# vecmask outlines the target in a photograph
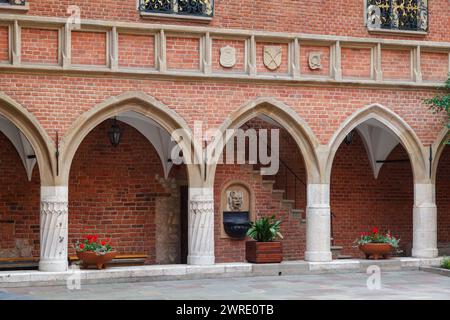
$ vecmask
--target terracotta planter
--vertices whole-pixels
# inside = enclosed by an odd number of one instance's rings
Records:
[[[384,259],[388,258],[389,255],[392,250],[393,249],[391,245],[386,243],[368,243],[366,244],[360,245],[359,248],[365,255],[367,260],[368,259],[372,259],[376,260],[380,259]]]
[[[246,241],[246,261],[253,263],[279,263],[283,260],[282,247],[282,242],[266,242]]]
[[[98,255],[94,252],[76,252],[77,256],[81,260],[83,268],[88,268],[89,265],[96,265],[99,270],[105,267],[104,266],[104,265],[112,260],[116,257],[117,253],[116,251],[111,251],[113,252],[109,252],[104,255]]]

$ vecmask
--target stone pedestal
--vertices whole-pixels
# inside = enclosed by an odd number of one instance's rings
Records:
[[[214,253],[214,209],[213,190],[211,189],[195,188],[189,188],[189,216],[188,227],[189,245],[188,264],[195,265],[203,265],[214,264],[215,260]]]
[[[67,271],[68,225],[68,188],[64,186],[61,187],[41,187],[40,227],[40,254],[39,271]]]
[[[414,188],[415,196],[413,214],[413,241],[412,256],[420,258],[433,258],[438,256],[437,241],[437,208],[435,202],[435,189],[433,184],[415,184]]]
[[[307,192],[308,192],[307,199],[308,203],[307,207],[306,218],[307,229],[306,234],[306,245],[305,260],[313,262],[323,262],[332,260],[332,256],[330,248],[330,222],[330,199],[329,201],[330,188],[330,184],[309,184]]]

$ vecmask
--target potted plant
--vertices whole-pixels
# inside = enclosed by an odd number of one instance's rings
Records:
[[[257,263],[278,263],[282,261],[282,243],[278,241],[273,241],[278,237],[283,240],[283,238],[280,232],[280,227],[281,221],[275,219],[275,215],[271,217],[264,217],[253,222],[250,222],[250,228],[246,234],[255,241],[246,241],[246,258],[248,262]]]
[[[390,232],[384,233],[380,233],[377,227],[374,227],[371,232],[365,232],[361,233],[359,238],[355,242],[357,243],[358,247],[365,255],[366,259],[372,259],[376,260],[381,259],[386,259],[393,250],[398,248],[400,240],[391,235]]]
[[[81,262],[83,267],[86,268],[90,265],[96,265],[98,269],[102,269],[104,265],[114,259],[117,253],[112,247],[110,241],[103,240],[99,240],[97,235],[87,235],[81,242],[77,241],[75,248],[76,248],[76,253]]]

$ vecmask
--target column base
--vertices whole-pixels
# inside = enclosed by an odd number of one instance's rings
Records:
[[[412,252],[412,257],[419,258],[434,258],[438,257],[438,250],[437,248],[419,249],[414,249],[413,247]]]
[[[54,272],[63,272],[68,270],[68,264],[67,260],[40,260],[39,263],[39,271]]]
[[[328,262],[332,261],[332,255],[331,251],[306,251],[305,254],[305,259],[306,261],[315,262]]]
[[[215,256],[188,256],[187,259],[187,263],[190,265],[213,265],[215,262]]]

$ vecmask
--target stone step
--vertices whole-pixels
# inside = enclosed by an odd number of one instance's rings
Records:
[[[338,254],[337,259],[352,259],[354,258],[350,255],[339,255]]]
[[[304,210],[302,209],[294,209],[294,208],[290,210],[290,212],[292,215],[302,217],[304,212]]]
[[[280,200],[282,199],[285,191],[281,189],[273,189],[272,192],[273,196]]]
[[[281,205],[290,209],[292,209],[295,204],[295,201],[293,200],[287,199],[283,199],[279,202],[281,202]]]
[[[271,189],[273,189],[273,185],[275,184],[275,180],[264,180],[263,178],[262,182],[263,186],[264,187],[270,190]]]

